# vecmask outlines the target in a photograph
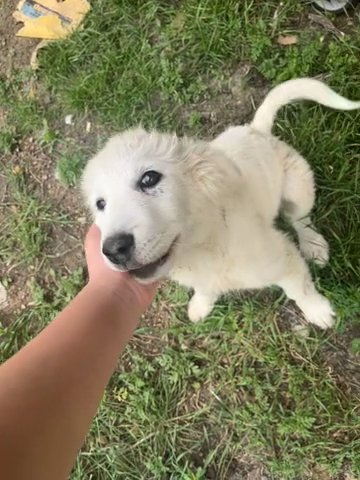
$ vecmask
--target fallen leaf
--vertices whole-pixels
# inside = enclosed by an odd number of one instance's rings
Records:
[[[283,46],[287,46],[296,44],[298,41],[298,37],[295,35],[280,35],[277,40],[277,43]]]

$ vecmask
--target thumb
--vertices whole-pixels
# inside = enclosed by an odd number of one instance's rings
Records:
[[[87,255],[90,255],[99,254],[99,251],[101,239],[101,233],[99,228],[97,225],[93,224],[94,225],[91,225],[86,235],[85,242],[85,250]]]

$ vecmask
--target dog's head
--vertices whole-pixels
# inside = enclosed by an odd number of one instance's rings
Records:
[[[166,276],[170,269],[178,244],[185,241],[183,237],[189,233],[189,222],[190,196],[194,197],[194,191],[202,190],[212,196],[216,183],[210,167],[201,154],[190,152],[186,142],[173,135],[150,132],[137,128],[113,137],[97,155],[90,160],[84,171],[82,184],[87,202],[101,231],[102,237],[102,251],[109,265],[121,271],[128,271],[143,282],[150,281]]]

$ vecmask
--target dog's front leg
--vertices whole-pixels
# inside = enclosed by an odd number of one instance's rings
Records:
[[[218,297],[218,295],[214,293],[206,293],[201,291],[195,290],[194,294],[189,303],[188,310],[188,315],[190,320],[194,323],[196,323],[202,320],[211,312]]]

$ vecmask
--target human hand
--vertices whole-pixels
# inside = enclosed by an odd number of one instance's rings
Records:
[[[139,314],[143,313],[150,305],[155,295],[158,285],[157,283],[146,285],[139,284],[128,272],[118,272],[111,269],[105,262],[101,250],[101,234],[99,229],[96,225],[92,225],[87,234],[85,240],[85,252],[89,275],[89,285],[92,285],[96,290],[109,294],[113,298],[119,299],[123,303],[139,310]]]

